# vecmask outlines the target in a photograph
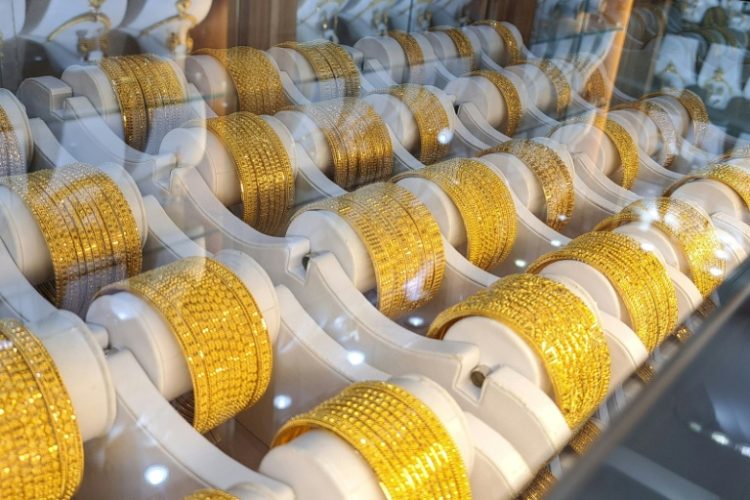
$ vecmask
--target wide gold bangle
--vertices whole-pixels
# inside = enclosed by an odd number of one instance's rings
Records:
[[[606,105],[607,101],[607,87],[604,76],[600,68],[593,68],[587,79],[582,92],[582,97],[587,101],[598,107],[602,107]]]
[[[289,104],[288,100],[283,90],[278,70],[265,52],[251,47],[239,46],[226,49],[201,49],[195,52],[196,55],[210,55],[219,61],[229,74],[237,94],[239,111],[244,111],[260,114],[272,115]]]
[[[633,138],[621,124],[603,115],[597,115],[590,123],[603,132],[613,144],[618,153],[622,175],[621,186],[629,190],[633,185],[638,175],[640,165],[640,161],[637,144]]]
[[[324,135],[331,153],[334,169],[333,181],[346,190],[362,185],[389,178],[392,173],[394,160],[390,135],[383,119],[366,102],[353,98],[344,98],[324,102],[289,108],[307,114],[315,123]]]
[[[99,67],[109,79],[119,106],[124,132],[125,143],[138,150],[145,149],[148,130],[148,120],[146,106],[137,76],[130,69],[119,57],[109,57],[101,60]]]
[[[293,217],[310,210],[322,210],[338,214],[359,236],[371,259],[375,272],[379,310],[387,316],[395,317],[402,313],[416,309],[427,303],[434,297],[441,285],[445,270],[445,260],[442,236],[438,225],[425,205],[404,188],[391,183],[375,183],[338,197],[318,201],[301,208]]]
[[[392,183],[407,177],[420,177],[435,183],[447,194],[458,210],[464,224],[467,239],[466,256],[469,261],[482,269],[492,269],[506,259],[514,245],[517,231],[516,210],[510,191],[501,179],[487,165],[472,159],[452,159],[431,166],[401,174],[393,178]]]
[[[201,433],[209,431],[259,400],[268,387],[273,364],[272,347],[266,324],[252,295],[243,282],[225,266],[210,258],[195,257],[183,259],[106,287],[99,294],[112,294],[120,292],[129,292],[143,299],[159,313],[171,329],[185,356],[193,386],[194,406],[193,427]]]
[[[707,110],[701,98],[691,91],[686,89],[677,89],[668,88],[646,95],[641,99],[647,99],[660,96],[670,96],[678,100],[687,112],[691,120],[693,133],[694,143],[695,147],[700,147],[704,139],[708,126],[710,123]]]
[[[513,33],[504,23],[494,20],[482,20],[474,23],[474,25],[486,25],[492,27],[503,42],[507,57],[505,64],[507,66],[521,64],[525,60],[518,43]]]
[[[0,105],[0,176],[5,176],[23,174],[26,170],[21,153],[21,147],[12,123],[5,110]]]
[[[556,102],[556,113],[558,117],[562,117],[572,101],[572,89],[567,79],[560,68],[553,61],[546,59],[528,60],[524,62],[537,67],[542,71],[552,84],[555,90]]]
[[[7,499],[36,498],[71,499],[83,478],[84,460],[82,439],[70,397],[52,358],[42,343],[18,320],[0,320],[0,341],[4,347],[0,351],[0,426],[5,444],[0,452],[0,497]]]
[[[401,47],[405,55],[408,68],[408,80],[413,81],[418,77],[424,63],[424,54],[418,42],[411,34],[401,31],[389,31],[388,36],[394,39]]]
[[[498,72],[486,70],[480,70],[469,73],[469,76],[477,76],[485,78],[493,84],[496,88],[505,102],[506,108],[506,119],[505,126],[501,131],[506,135],[510,137],[514,135],[521,120],[523,110],[519,92],[513,82],[506,76]]]
[[[596,409],[608,392],[610,371],[610,356],[604,335],[595,315],[579,297],[558,282],[532,274],[518,274],[503,278],[439,314],[432,323],[428,332],[429,337],[442,338],[451,326],[461,319],[473,316],[481,316],[495,320],[506,325],[524,340],[537,354],[545,367],[553,387],[556,402],[570,427],[575,429]]]
[[[553,262],[568,260],[579,261],[592,267],[604,275],[617,291],[627,310],[634,330],[648,350],[652,351],[667,336],[677,327],[677,299],[676,292],[665,267],[653,253],[646,250],[634,239],[626,235],[613,232],[590,232],[577,237],[562,249],[544,255],[530,265],[529,272],[537,273]]]
[[[575,197],[572,174],[563,160],[552,148],[533,140],[523,139],[509,141],[479,153],[478,156],[495,153],[507,153],[516,156],[532,171],[539,182],[545,197],[545,214],[546,224],[556,230],[562,229],[569,221],[573,213],[575,202]]]
[[[448,115],[438,97],[425,87],[414,84],[403,84],[374,92],[372,93],[388,94],[397,98],[404,103],[411,112],[415,120],[419,134],[420,144],[417,157],[424,165],[429,165],[445,157],[450,149],[450,142],[446,140],[446,134],[450,132],[450,124]]]
[[[705,170],[696,174],[686,176],[674,183],[665,190],[663,196],[669,197],[680,187],[690,182],[703,179],[713,180],[719,182],[732,189],[742,200],[748,209],[750,209],[750,170],[734,164],[718,163],[707,166]]]
[[[256,229],[267,234],[277,234],[287,220],[288,212],[294,202],[294,176],[291,161],[285,147],[274,130],[263,118],[248,112],[239,112],[226,116],[206,119],[206,126],[226,147],[234,162],[240,187],[242,206],[243,220]]]
[[[460,28],[442,27],[430,28],[430,30],[444,33],[450,38],[453,44],[456,49],[457,57],[465,66],[463,73],[476,70],[478,67],[477,61],[474,55],[474,49],[469,38]]]
[[[386,497],[396,499],[438,498],[471,499],[471,491],[466,468],[457,446],[437,415],[423,402],[401,387],[385,382],[361,382],[351,385],[332,398],[322,403],[310,411],[289,420],[278,432],[271,447],[283,445],[314,429],[322,429],[334,434],[354,448],[372,468]]]
[[[233,495],[226,492],[226,491],[215,489],[202,489],[195,492],[183,498],[183,500],[238,500],[238,498]]]
[[[306,42],[287,42],[277,45],[278,47],[292,49],[298,52],[306,59],[313,69],[317,80],[321,85],[320,100],[326,100],[344,97],[359,97],[361,89],[360,74],[354,62],[345,49],[333,42],[321,40]]]
[[[655,228],[665,234],[678,245],[687,262],[692,280],[704,297],[710,294],[722,281],[726,271],[726,263],[720,256],[721,244],[712,221],[705,213],[686,202],[675,198],[657,198],[655,199],[642,199],[630,204],[619,213],[608,218],[598,224],[594,230],[598,231],[611,230],[629,223],[636,223]]]

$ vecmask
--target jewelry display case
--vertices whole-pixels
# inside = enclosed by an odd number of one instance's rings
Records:
[[[7,444],[0,452],[0,498],[316,499],[742,497],[750,439],[744,436],[743,334],[750,241],[750,84],[745,66],[750,9],[737,0],[439,0],[0,0],[0,212],[0,424]]]

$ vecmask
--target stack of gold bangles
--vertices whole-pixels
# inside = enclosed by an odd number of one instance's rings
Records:
[[[669,196],[680,187],[690,182],[703,179],[719,182],[732,189],[742,200],[748,209],[750,209],[750,170],[741,166],[727,163],[710,164],[704,171],[684,177],[670,186],[665,192],[663,196]]]
[[[486,25],[492,27],[503,42],[506,55],[505,67],[506,66],[521,64],[525,59],[525,58],[513,33],[510,28],[503,23],[495,20],[482,20],[474,23],[474,25]]]
[[[170,62],[152,55],[132,55],[104,58],[99,65],[111,82],[120,110],[126,143],[135,149],[143,150],[147,147],[157,147],[166,133],[181,124],[184,118],[179,107],[186,99],[185,91]]]
[[[596,114],[590,122],[593,126],[601,130],[612,143],[617,151],[620,162],[621,180],[620,185],[626,189],[630,189],[633,185],[638,175],[640,164],[640,159],[636,142],[624,126],[603,114]],[[585,121],[589,118],[583,117],[574,121]]]
[[[297,107],[291,109],[304,113],[311,118],[324,134],[332,156],[334,169],[333,181],[345,189],[389,178],[393,169],[393,149],[388,129],[382,119],[369,104],[354,98],[345,98]]]
[[[291,161],[285,147],[274,130],[263,118],[248,112],[239,112],[228,116],[208,119],[205,125],[226,147],[234,162],[240,186],[244,221],[259,231],[269,234],[277,234],[287,220],[288,212],[294,202],[294,175]]]
[[[465,227],[467,239],[466,257],[470,262],[484,269],[492,269],[506,259],[512,249],[515,242],[517,230],[516,211],[511,193],[500,177],[482,162],[471,159],[452,159],[427,167],[402,174],[392,179],[393,183],[405,177],[421,177],[438,185],[456,205]]]
[[[82,314],[96,292],[106,284],[140,273],[142,260],[140,233],[130,206],[115,182],[96,168],[82,164],[72,164],[52,170],[41,170],[30,174],[0,179],[0,184],[8,188],[21,198],[36,221],[46,242],[52,261],[54,281],[41,285],[42,290],[56,306]]]
[[[395,40],[401,47],[405,55],[408,69],[408,79],[405,74],[404,81],[416,82],[424,63],[424,54],[418,42],[411,34],[401,31],[389,31],[388,36]]]
[[[330,41],[318,40],[309,42],[286,42],[276,46],[282,48],[293,49],[301,54],[313,69],[320,87],[318,100],[326,100],[343,97],[359,97],[361,89],[360,74],[353,60],[342,46]]]
[[[618,106],[612,109],[636,109],[645,114],[653,121],[657,128],[662,142],[662,152],[664,159],[661,164],[666,168],[669,168],[677,154],[679,154],[680,140],[675,127],[668,113],[658,104],[648,100],[641,100],[633,103],[628,103]]]
[[[486,70],[478,70],[470,73],[468,76],[474,76],[483,77],[493,84],[500,94],[505,104],[506,110],[505,126],[501,131],[507,136],[512,137],[516,132],[521,120],[523,111],[520,95],[514,83],[505,75],[498,72]]]
[[[431,31],[438,31],[446,34],[451,40],[456,50],[457,56],[465,67],[465,69],[462,73],[478,69],[477,59],[474,56],[474,48],[469,38],[460,28],[442,27],[437,27],[435,28],[431,28]]]
[[[641,99],[649,99],[653,97],[664,96],[669,96],[677,99],[687,112],[691,120],[694,144],[697,148],[701,146],[710,122],[707,110],[701,98],[691,91],[686,89],[675,89],[667,88],[660,91],[646,95]]]
[[[8,115],[4,109],[0,106],[0,177],[11,175],[17,175],[25,172],[25,166],[21,152],[21,146],[11,121]]]
[[[3,437],[0,449],[0,497],[6,499],[30,498],[67,499],[71,498],[81,482],[84,466],[83,445],[70,397],[52,358],[41,342],[21,323],[15,320],[1,320],[0,325],[0,426]]]
[[[194,404],[193,427],[201,433],[209,431],[259,400],[268,387],[272,369],[272,347],[266,324],[252,295],[243,282],[229,269],[217,261],[209,258],[195,257],[180,260],[107,287],[100,293],[105,294],[129,292],[143,299],[159,313],[168,325],[183,350],[192,381]]]
[[[572,89],[566,77],[563,72],[556,63],[548,59],[540,59],[538,60],[528,60],[524,62],[538,67],[542,71],[552,84],[555,90],[556,104],[556,113],[558,117],[562,117],[572,101]]]
[[[271,446],[283,446],[308,431],[319,429],[332,433],[353,447],[371,467],[386,498],[403,499],[434,498],[470,499],[471,491],[467,471],[458,447],[438,417],[426,404],[404,389],[392,383],[372,381],[353,384],[334,397],[322,403],[312,410],[289,420],[277,433]]]
[[[445,259],[442,237],[437,223],[425,205],[404,188],[392,183],[375,183],[341,196],[312,203],[302,208],[293,217],[304,211],[315,210],[329,211],[339,215],[358,235],[369,253],[375,272],[379,310],[387,316],[395,317],[402,313],[416,309],[427,303],[434,297],[442,282],[445,270]]]

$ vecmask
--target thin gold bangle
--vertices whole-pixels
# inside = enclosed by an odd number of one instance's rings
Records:
[[[707,110],[701,98],[691,91],[686,89],[677,89],[667,88],[660,91],[648,94],[641,99],[649,99],[653,97],[664,96],[669,96],[677,99],[687,112],[691,120],[694,140],[694,145],[699,148],[702,144],[710,121]]]
[[[591,123],[595,127],[603,132],[616,148],[620,161],[620,169],[622,173],[622,179],[620,185],[626,189],[630,189],[633,185],[638,175],[640,165],[640,161],[637,144],[633,138],[621,124],[603,115],[597,115]]]
[[[411,34],[400,31],[389,31],[388,36],[395,40],[401,47],[405,55],[408,68],[408,80],[413,81],[417,80],[424,64],[424,55],[422,49],[417,41]]]
[[[512,137],[516,132],[522,117],[523,110],[519,92],[513,82],[506,76],[497,72],[486,70],[479,70],[471,73],[467,76],[476,76],[485,78],[493,84],[496,88],[505,102],[506,108],[506,119],[505,126],[502,131],[507,136]]]
[[[0,176],[17,175],[25,173],[26,168],[22,158],[20,144],[12,123],[6,111],[0,105]]]
[[[494,20],[482,20],[474,23],[474,25],[486,25],[492,27],[503,42],[508,57],[506,61],[506,66],[521,64],[525,60],[518,43],[512,32],[504,23]]]
[[[354,62],[345,49],[330,41],[317,40],[309,42],[287,42],[277,45],[277,47],[291,49],[300,53],[311,65],[318,81],[321,85],[321,91],[320,100],[326,100],[345,97],[359,97],[361,89],[360,74]]]
[[[572,101],[572,89],[567,79],[560,68],[552,61],[545,58],[540,60],[528,60],[524,62],[537,67],[542,71],[552,84],[555,90],[556,100],[556,113],[558,117],[562,117]]]
[[[457,52],[458,57],[466,66],[464,73],[478,69],[477,61],[474,55],[474,48],[469,38],[461,29],[448,27],[436,27],[429,30],[433,31],[445,33],[451,40]]]
[[[100,68],[109,79],[118,102],[124,131],[125,142],[134,149],[141,150],[145,149],[148,126],[148,119],[145,101],[136,76],[120,58],[114,57],[103,58],[100,64]]]

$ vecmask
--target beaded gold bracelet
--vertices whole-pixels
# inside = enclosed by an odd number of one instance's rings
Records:
[[[705,298],[721,283],[726,271],[726,262],[719,256],[722,245],[712,222],[708,215],[684,201],[673,198],[658,198],[654,199],[642,199],[630,204],[619,213],[608,218],[598,224],[594,231],[611,230],[626,224],[636,222],[661,231],[678,245],[687,261],[692,280]]]
[[[411,34],[401,31],[389,31],[388,36],[395,40],[401,47],[405,55],[408,68],[408,81],[416,81],[421,74],[422,68],[424,64],[424,54],[418,42]]]
[[[185,497],[184,496],[184,500],[239,500],[237,497],[222,490],[214,489],[202,489],[195,492]]]
[[[158,312],[170,327],[185,356],[193,385],[194,406],[193,427],[201,433],[207,432],[256,402],[268,388],[272,369],[272,347],[266,324],[252,295],[245,285],[232,271],[210,258],[195,257],[183,259],[106,287],[99,294],[129,292],[142,298]]]
[[[482,20],[474,23],[474,25],[486,25],[492,27],[503,42],[507,57],[505,64],[507,66],[521,64],[525,60],[518,43],[513,33],[504,23],[494,20]]]
[[[407,177],[420,177],[435,183],[447,194],[456,206],[464,224],[467,238],[466,256],[469,261],[483,269],[492,269],[506,259],[514,245],[517,231],[516,210],[510,191],[504,183],[489,167],[478,161],[470,159],[452,159],[431,166],[401,174],[393,178],[392,183]]]
[[[83,477],[84,459],[82,439],[70,397],[52,358],[42,343],[18,320],[0,320],[0,368],[0,427],[3,433],[3,444],[0,450],[0,498],[71,498],[77,489]]]
[[[21,154],[21,146],[9,116],[4,109],[0,105],[0,176],[16,175],[24,173],[26,169]]]
[[[553,61],[546,59],[528,60],[524,62],[537,67],[542,71],[552,84],[555,91],[556,103],[556,113],[558,117],[562,117],[572,101],[572,89],[566,77],[558,66]]]
[[[520,139],[510,141],[481,152],[477,156],[495,153],[507,153],[516,156],[532,171],[539,182],[544,194],[546,207],[545,212],[546,224],[556,230],[562,229],[569,221],[573,213],[575,202],[575,197],[572,174],[563,160],[553,149],[539,142],[532,140]]]
[[[313,429],[322,429],[332,433],[352,446],[372,468],[386,497],[396,499],[441,498],[471,499],[471,491],[467,470],[457,446],[439,418],[426,404],[401,387],[385,382],[361,382],[352,385],[308,412],[291,419],[279,430],[271,447],[283,445]]]
[[[428,336],[441,339],[450,327],[461,319],[473,316],[480,316],[493,319],[508,326],[532,348],[543,362],[552,384],[556,402],[570,427],[575,428],[596,409],[608,392],[610,371],[610,356],[604,335],[595,315],[581,299],[563,285],[547,278],[531,274],[521,274],[505,277],[439,314],[430,326]]]
[[[674,183],[666,189],[663,195],[669,197],[680,187],[690,182],[703,179],[713,180],[719,182],[732,189],[742,200],[748,209],[750,209],[750,170],[744,168],[738,165],[723,163],[715,163],[707,166],[705,170],[696,174],[686,176]]]
[[[460,28],[442,27],[437,27],[429,29],[432,31],[442,32],[450,38],[456,50],[457,57],[466,67],[465,72],[473,71],[478,69],[477,59],[474,56],[474,48],[468,36]]]
[[[514,135],[521,120],[523,111],[519,92],[514,83],[506,76],[498,72],[486,70],[480,70],[469,73],[469,76],[477,76],[485,78],[493,84],[496,88],[505,102],[506,108],[506,113],[505,126],[502,131],[506,135],[510,137]]]
[[[665,267],[653,253],[646,250],[633,238],[623,234],[612,232],[590,232],[577,237],[562,249],[543,255],[529,266],[529,272],[536,273],[553,262],[568,260],[579,261],[592,267],[604,275],[617,291],[627,310],[634,330],[648,350],[652,351],[667,336],[677,327],[677,297],[676,292]]]
[[[653,97],[664,96],[669,96],[677,99],[687,112],[691,120],[694,140],[694,144],[697,148],[701,146],[710,122],[707,110],[701,98],[691,91],[686,89],[677,89],[668,88],[646,95],[641,99],[649,99]]]

